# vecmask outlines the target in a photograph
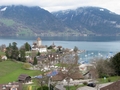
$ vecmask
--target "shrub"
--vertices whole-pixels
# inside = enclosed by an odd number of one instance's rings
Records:
[[[48,87],[47,86],[43,86],[43,88],[42,86],[43,90],[49,90],[48,89]],[[39,87],[37,90],[42,90],[41,87]]]
[[[108,82],[111,82],[111,79],[108,79]]]
[[[87,82],[83,82],[83,85],[87,85],[88,83]]]
[[[23,68],[25,69],[29,69],[30,68],[30,64],[28,63],[24,63]]]

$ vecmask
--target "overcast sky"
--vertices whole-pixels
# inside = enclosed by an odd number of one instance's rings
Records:
[[[33,6],[39,6],[51,12],[54,11],[69,9],[74,9],[78,7],[87,6],[93,6],[102,7],[108,9],[113,12],[118,13],[116,14],[120,14],[120,0],[0,0],[0,5],[20,5],[18,4]]]

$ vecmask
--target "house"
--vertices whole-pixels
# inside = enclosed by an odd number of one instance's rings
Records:
[[[73,80],[75,80],[84,79],[83,75],[79,72],[75,72],[70,74],[70,75],[66,73],[59,71],[57,75],[53,76],[52,79],[54,81],[62,81],[67,78],[69,78]]]
[[[57,48],[55,44],[54,45],[54,41],[53,44],[51,46],[53,49],[57,50]]]
[[[75,72],[70,74],[69,77],[73,80],[77,80],[84,79],[83,75],[78,71]]]
[[[47,62],[47,56],[45,55],[39,55],[41,56],[36,56],[38,63],[41,63],[41,65],[44,61],[44,63]]]
[[[59,73],[58,71],[58,74],[52,77],[52,81],[61,81],[65,79],[66,75],[60,71]]]
[[[27,83],[31,81],[31,77],[25,74],[21,74],[18,78],[18,81],[22,83]]]
[[[33,43],[32,48],[33,51],[37,51],[41,53],[46,52],[47,52],[47,50],[46,46],[42,45],[42,40],[39,38],[37,38],[36,42]]]
[[[107,86],[100,88],[100,90],[120,90],[120,80],[118,81],[117,81]]]
[[[0,84],[0,90],[24,90],[22,88],[22,84],[17,82],[13,82],[13,83],[4,84]]]
[[[86,72],[90,71],[88,70],[94,66],[91,64],[82,64],[80,65],[79,66],[79,70],[82,71],[83,74],[88,73]]]

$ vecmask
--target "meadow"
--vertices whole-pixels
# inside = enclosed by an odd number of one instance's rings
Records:
[[[20,74],[26,74],[30,76],[32,76],[39,75],[40,71],[34,70],[35,71],[31,70],[27,70],[23,68],[23,63],[19,62],[11,61],[12,60],[8,60],[0,62],[0,84],[7,83],[15,81],[17,81]]]

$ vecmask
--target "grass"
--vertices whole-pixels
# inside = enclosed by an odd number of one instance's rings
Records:
[[[33,35],[33,32],[28,28],[20,28],[20,31],[17,33],[20,35],[24,35],[29,36]]]
[[[9,61],[6,61],[0,62],[0,83],[6,83],[10,82],[17,81],[18,76],[21,74],[26,74],[32,76],[38,75],[40,72],[38,71],[33,70],[35,71],[32,70],[26,70],[22,68],[23,64],[21,63],[16,62],[8,60]]]
[[[0,55],[5,55],[5,52],[1,52],[0,50]]]
[[[0,19],[0,22],[4,23],[6,26],[11,26],[15,24],[15,22],[13,20],[9,19]]]
[[[105,79],[103,78],[101,78],[97,81],[100,81],[98,82],[102,84],[103,83],[108,83],[110,79],[110,82],[114,82],[120,80],[120,76],[112,76],[114,77],[109,77]]]
[[[85,86],[86,85],[76,85],[72,86],[68,86],[70,87],[66,86],[65,85],[66,90],[77,90],[77,88]]]

